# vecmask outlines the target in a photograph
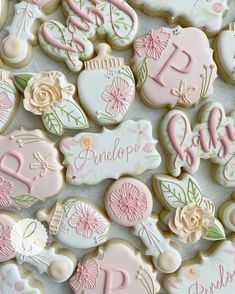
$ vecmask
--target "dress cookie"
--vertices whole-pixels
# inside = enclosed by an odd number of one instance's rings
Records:
[[[190,173],[195,173],[199,169],[200,163],[200,159],[210,159],[213,164],[212,171],[212,175],[218,183],[227,187],[235,187],[235,151],[234,147],[235,135],[234,127],[235,123],[235,112],[233,112],[228,116],[226,116],[224,108],[219,102],[210,102],[203,105],[199,112],[197,123],[193,123],[193,128],[191,128],[189,119],[184,112],[177,110],[170,111],[163,117],[160,128],[160,136],[164,147],[167,153],[167,165],[169,173],[175,176],[179,176],[181,172],[181,169]]]
[[[229,230],[230,231],[235,232],[235,193],[233,193],[231,199],[231,200],[224,202],[220,207],[218,213],[218,215],[223,224],[224,224],[225,228]]]
[[[69,137],[61,140],[59,147],[64,156],[64,163],[67,168],[66,177],[67,182],[74,185],[87,184],[91,185],[99,183],[105,179],[112,178],[117,179],[123,174],[138,175],[149,169],[157,168],[161,164],[161,159],[160,155],[157,151],[155,146],[157,141],[152,137],[152,126],[150,122],[145,120],[134,121],[129,120],[120,124],[119,126],[112,130],[104,128],[102,133],[80,133],[73,137]]]
[[[225,239],[225,234],[223,226],[215,216],[215,205],[209,198],[204,197],[199,185],[195,178],[194,178],[188,174],[183,174],[179,179],[161,174],[156,174],[153,178],[153,185],[157,198],[162,204],[166,210],[162,212],[161,216],[164,222],[168,225],[170,229],[178,238],[181,242],[188,244],[194,244],[202,238],[213,241]]]
[[[0,133],[2,133],[9,125],[13,119],[16,114],[19,104],[19,95],[18,91],[13,82],[13,77],[11,73],[5,70],[0,69]]]
[[[125,117],[134,99],[135,93],[135,80],[131,70],[129,67],[124,65],[124,59],[120,57],[114,57],[110,55],[111,49],[109,45],[105,44],[96,45],[97,57],[92,60],[84,62],[85,70],[80,73],[78,79],[78,90],[81,103],[89,115],[94,121],[96,123],[103,126],[106,125],[112,125],[119,124]],[[92,81],[93,85],[91,88],[91,82]]]
[[[181,264],[182,259],[179,253],[171,244],[170,238],[165,237],[157,226],[158,219],[156,215],[151,214],[153,206],[152,194],[146,185],[138,180],[126,177],[118,180],[113,183],[108,190],[105,197],[105,204],[106,210],[111,219],[120,225],[133,228],[133,233],[141,239],[147,248],[146,255],[152,256],[152,260],[155,267],[159,270],[165,273],[172,273],[176,271]]]
[[[19,90],[23,92],[24,97],[23,104],[26,110],[36,115],[40,115],[45,128],[51,133],[59,136],[63,135],[65,129],[84,129],[89,127],[89,125],[85,114],[80,106],[73,98],[75,91],[75,86],[69,83],[63,73],[56,71],[52,71],[48,72],[41,72],[37,74],[25,73],[14,74],[14,80]]]
[[[220,242],[210,248],[209,251],[201,252],[194,260],[187,260],[177,273],[167,277],[164,280],[164,284],[168,294],[173,294],[211,294],[230,294],[234,293],[235,285],[235,265],[234,261],[235,251],[235,236],[233,233],[226,241]]]
[[[8,6],[9,0],[0,0],[0,30],[3,27],[6,21],[8,14]]]
[[[76,72],[82,70],[82,64],[81,60],[89,59],[93,53],[93,45],[91,41],[98,37],[103,39],[105,38],[108,40],[112,47],[122,50],[130,46],[133,42],[136,36],[138,29],[138,20],[137,15],[133,9],[123,0],[66,0],[62,0],[62,8],[64,13],[67,18],[67,26],[63,25],[59,22],[51,20],[44,22],[39,31],[39,40],[42,47],[46,53],[55,58],[65,62],[69,69]]]
[[[231,0],[182,0],[178,1],[174,0],[130,0],[134,7],[141,8],[147,14],[154,16],[162,16],[166,18],[169,23],[173,23],[178,22],[183,25],[191,26],[199,28],[204,29],[206,33],[210,36],[217,34],[221,30],[223,18],[228,10],[228,4]]]
[[[157,280],[157,275],[154,271],[151,264],[144,259],[140,252],[136,251],[129,243],[121,239],[113,239],[102,246],[95,252],[84,257],[78,265],[76,272],[70,280],[70,284],[75,294],[96,294],[100,293],[131,294],[135,293],[142,294],[155,294],[159,292],[160,288],[159,282]]]
[[[45,16],[44,12],[47,14],[52,13],[58,6],[60,2],[59,0],[26,0],[18,3],[14,5],[15,13],[12,22],[10,26],[6,28],[8,34],[1,43],[0,48],[1,57],[4,61],[4,62],[13,67],[23,67],[31,61],[33,54],[33,45],[36,45],[38,41],[37,38],[38,25],[45,20]]]
[[[102,210],[94,204],[84,199],[78,197],[68,198],[62,202],[58,202],[50,209],[40,209],[36,214],[36,218],[41,221],[46,221],[49,225],[49,233],[55,236],[59,242],[66,246],[79,249],[90,248],[100,245],[108,240],[111,224],[110,222]]]
[[[148,105],[155,108],[163,107],[167,106],[172,108],[178,105],[182,107],[192,107],[202,99],[206,98],[213,93],[213,83],[217,76],[217,70],[216,65],[213,60],[213,52],[210,47],[208,39],[204,33],[200,30],[195,28],[182,28],[179,26],[173,29],[161,27],[153,29],[141,38],[137,39],[134,44],[134,56],[132,60],[133,69],[136,75],[138,83],[136,84],[141,96]],[[200,44],[200,51],[196,45],[195,44]]]
[[[64,183],[63,168],[59,161],[59,153],[52,142],[48,141],[44,134],[41,130],[29,130],[19,129],[7,135],[0,137],[0,207],[8,207],[27,208],[39,201],[54,196],[59,193],[62,188]]]

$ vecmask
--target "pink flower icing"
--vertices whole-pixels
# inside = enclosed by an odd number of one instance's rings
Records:
[[[4,179],[4,178],[0,176],[0,206],[5,207],[9,207],[11,204],[11,195],[13,187],[13,184],[10,182]]]
[[[222,4],[223,3],[215,3],[214,5],[213,3],[212,9],[213,7],[213,11],[217,13],[221,13],[224,9],[224,8]]]
[[[0,222],[0,255],[5,256],[12,255],[13,252],[14,254],[14,250],[11,244],[10,236],[11,234],[11,227],[7,225],[2,222]]]

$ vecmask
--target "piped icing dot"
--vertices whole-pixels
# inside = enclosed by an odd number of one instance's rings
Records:
[[[7,57],[12,58],[17,57],[20,53],[22,48],[21,48],[22,43],[22,39],[19,37],[15,35],[11,35],[2,43],[4,53]]]
[[[48,269],[48,273],[56,280],[59,281],[63,280],[69,270],[67,264],[65,262],[59,261],[55,261],[51,263]]]
[[[169,251],[166,251],[159,255],[158,259],[157,257],[158,268],[167,273],[168,272],[173,272],[176,270],[177,270],[181,263],[181,261],[173,252]]]

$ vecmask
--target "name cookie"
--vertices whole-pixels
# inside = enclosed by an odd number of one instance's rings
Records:
[[[22,67],[30,62],[33,54],[33,45],[37,45],[37,37],[38,25],[45,20],[45,16],[44,12],[47,14],[51,13],[57,8],[59,4],[59,0],[27,0],[16,3],[14,7],[15,13],[12,22],[10,26],[6,28],[8,35],[1,43],[0,49],[1,57],[8,65],[15,67]]]
[[[156,1],[148,0],[130,0],[134,7],[135,6],[141,9],[148,14],[155,16],[164,16],[169,23],[173,23],[177,22],[202,29],[206,31],[208,35],[212,36],[216,34],[222,27],[222,22],[224,16],[228,10],[228,0],[182,0],[178,1],[172,0],[154,0]]]
[[[105,179],[112,178],[118,178],[123,174],[139,175],[148,169],[153,169],[158,167],[161,162],[161,158],[156,149],[156,141],[152,135],[152,126],[150,122],[145,120],[136,121],[128,120],[119,125],[116,129],[110,130],[104,128],[102,133],[80,133],[73,137],[69,137],[61,140],[59,147],[64,156],[64,164],[67,166],[66,177],[67,182],[74,185],[85,184],[96,184]]]
[[[213,60],[213,52],[209,44],[208,39],[202,31],[196,28],[182,28],[178,26],[174,29],[162,27],[153,29],[141,38],[137,39],[134,44],[134,56],[132,60],[133,68],[138,81],[137,88],[139,89],[141,96],[148,105],[152,107],[162,107],[169,106],[171,109],[177,105],[184,107],[191,107],[196,104],[202,99],[206,98],[213,93],[213,83],[217,76],[217,70],[216,65]],[[195,46],[195,42],[200,44],[200,50]]]
[[[138,20],[137,15],[133,9],[123,0],[87,0],[83,1],[67,0],[62,0],[62,6],[64,13],[67,18],[67,25],[65,26],[56,21],[50,20],[44,22],[39,31],[39,40],[42,47],[50,56],[65,62],[69,69],[76,72],[82,70],[82,64],[81,60],[89,59],[93,53],[93,45],[91,41],[98,37],[102,39],[106,37],[112,47],[123,50],[131,45],[135,38],[138,30]]]
[[[179,176],[182,169],[190,173],[195,173],[199,169],[200,163],[200,159],[210,159],[213,164],[212,173],[213,176],[218,183],[227,187],[235,187],[235,178],[234,167],[235,163],[234,158],[235,151],[234,148],[235,134],[234,127],[235,113],[233,112],[228,116],[226,116],[224,108],[220,103],[215,102],[211,102],[204,105],[199,111],[198,122],[191,128],[189,120],[185,113],[179,110],[172,110],[165,115],[161,123],[160,134],[166,152],[170,155],[167,161],[168,172],[175,176]]]
[[[39,130],[29,130],[19,129],[5,136],[0,136],[0,207],[8,207],[27,208],[34,204],[40,200],[44,200],[49,197],[54,196],[62,189],[64,182],[63,174],[62,172],[63,168],[59,161],[59,154],[53,143],[47,140],[43,132]]]
[[[196,259],[186,261],[184,266],[175,274],[166,278],[165,279],[165,287],[169,294],[180,294],[184,293],[193,294],[205,294],[210,293],[217,294],[221,293],[226,294],[230,294],[234,291],[235,283],[235,265],[234,261],[235,247],[235,235],[233,234],[225,241],[216,245],[212,246],[208,253],[203,251]]]
[[[66,199],[65,201],[56,203],[52,209],[42,209],[36,212],[36,218],[41,221],[46,221],[49,225],[49,233],[56,236],[57,240],[61,243],[69,247],[81,249],[94,247],[106,242],[109,236],[109,232],[111,227],[111,224],[107,217],[101,209],[93,204],[78,197]]]
[[[151,192],[145,184],[133,178],[129,178],[125,177],[118,180],[113,183],[108,190],[105,197],[105,205],[107,213],[113,221],[123,226],[132,227],[134,235],[138,236],[146,246],[147,250],[144,254],[152,256],[152,260],[155,267],[159,270],[165,273],[171,273],[176,271],[181,264],[182,259],[178,251],[172,246],[170,238],[165,237],[157,226],[158,219],[156,215],[152,214],[153,202]]]
[[[235,232],[235,193],[233,193],[231,199],[231,200],[224,202],[220,207],[218,213],[219,218],[227,229],[233,232]]]
[[[76,89],[73,85],[69,83],[63,73],[56,71],[52,71],[48,72],[41,72],[37,74],[25,73],[14,74],[14,80],[17,86],[24,96],[23,103],[25,109],[30,112],[36,115],[40,115],[45,128],[52,134],[60,136],[64,133],[65,129],[84,129],[89,127],[89,125],[85,114],[80,106],[73,98]]]
[[[223,226],[215,216],[215,205],[209,198],[204,197],[199,185],[195,178],[194,178],[188,174],[183,174],[179,179],[165,175],[158,174],[153,177],[153,186],[157,197],[165,208],[166,210],[161,214],[164,222],[168,225],[170,229],[178,238],[178,239],[184,243],[193,244],[202,238],[209,240],[220,240],[225,239],[225,234]]]
[[[70,280],[70,284],[75,294],[80,294],[84,293],[88,294],[107,293],[123,293],[130,294],[134,293],[149,294],[154,294],[159,292],[160,288],[159,282],[157,281],[156,272],[154,272],[151,264],[144,259],[140,252],[136,251],[130,244],[120,239],[113,239],[103,246],[99,247],[98,251],[84,257],[78,265],[76,272]]]

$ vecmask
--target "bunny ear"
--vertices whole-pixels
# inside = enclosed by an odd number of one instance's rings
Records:
[[[27,85],[29,80],[35,75],[32,73],[19,73],[14,75],[13,74],[13,79],[15,84],[19,91],[23,92]]]

